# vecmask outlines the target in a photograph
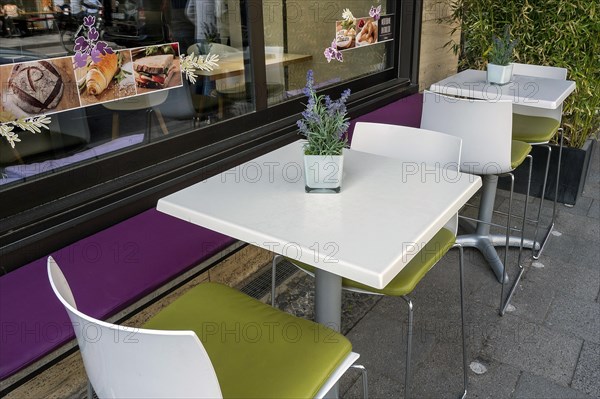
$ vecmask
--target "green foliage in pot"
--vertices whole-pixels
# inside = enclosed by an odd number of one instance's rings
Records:
[[[582,147],[587,138],[597,136],[600,128],[600,22],[600,5],[599,1],[581,0],[508,0],[504,1],[490,0],[454,0],[450,19],[457,25],[455,31],[461,29],[461,42],[451,41],[447,43],[459,56],[459,69],[485,69],[487,51],[490,45],[489,38],[510,23],[512,36],[518,38],[519,42],[514,51],[514,61],[529,64],[545,65],[568,68],[568,79],[575,81],[577,86],[576,91],[568,97],[564,104],[563,125],[567,142],[572,147]]]
[[[510,32],[510,24],[505,26],[503,37],[499,37],[495,35],[492,35],[492,42],[487,54],[488,62],[496,65],[507,66],[513,59],[513,54],[517,41],[511,39]]]
[[[329,96],[317,95],[314,83],[314,79],[313,70],[307,71],[307,80],[306,85],[303,91],[308,98],[308,102],[305,110],[302,114],[302,119],[298,120],[297,125],[299,129],[299,133],[308,140],[304,146],[305,155],[318,155],[333,156],[342,155],[343,150],[347,145],[346,133],[349,127],[349,119],[347,115],[347,109],[345,104],[350,96],[350,89],[346,89],[338,100],[332,100]]]

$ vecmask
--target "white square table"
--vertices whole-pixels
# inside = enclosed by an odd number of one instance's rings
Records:
[[[295,142],[163,198],[158,201],[157,209],[162,212],[317,267],[316,281],[315,310],[317,321],[339,331],[341,323],[341,278],[346,277],[376,288],[383,288],[399,273],[425,243],[431,239],[481,186],[481,179],[477,176],[441,169],[415,169],[415,164],[405,165],[400,160],[349,150],[344,151],[344,170],[342,190],[339,194],[305,193],[303,174],[303,151],[301,142]]]
[[[484,99],[489,101],[510,100],[515,104],[534,108],[557,109],[563,102],[575,89],[575,82],[567,80],[545,78],[522,75],[513,75],[512,81],[504,85],[489,84],[486,80],[486,71],[474,70],[466,70],[451,76],[431,85],[429,90],[447,95],[479,99]]]
[[[559,108],[563,102],[575,89],[575,82],[569,80],[553,79],[513,74],[512,81],[504,85],[489,84],[486,80],[486,71],[472,70],[466,70],[431,85],[429,90],[440,94],[493,101],[506,100],[520,106],[551,110]],[[458,237],[457,241],[464,246],[477,248],[482,254],[496,275],[499,282],[507,281],[502,262],[499,258],[494,246],[503,246],[507,243],[505,235],[489,234],[498,179],[493,175],[484,175],[483,180],[483,186],[478,219],[484,221],[477,224],[474,234],[469,234]],[[521,238],[512,236],[508,245],[517,247],[521,245]],[[532,248],[536,243],[532,240],[524,240],[524,247]],[[556,185],[558,189],[558,176]]]

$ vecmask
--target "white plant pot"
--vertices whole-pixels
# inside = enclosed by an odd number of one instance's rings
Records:
[[[343,168],[343,155],[336,156],[304,155],[304,162],[305,192],[339,193],[341,189]]]
[[[510,82],[512,78],[512,73],[513,65],[511,64],[505,66],[488,63],[487,68],[487,79],[488,83],[502,85],[506,84]]]

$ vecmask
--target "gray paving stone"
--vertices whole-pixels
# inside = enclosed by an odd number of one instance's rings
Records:
[[[497,331],[489,335],[482,352],[484,358],[502,362],[519,368],[530,373],[543,376],[565,386],[570,382],[575,369],[582,343],[580,339],[554,331],[510,314],[506,314],[496,325]]]
[[[512,314],[519,316],[527,320],[538,323],[542,323],[545,319],[555,296],[555,290],[541,284],[534,283],[526,277],[531,270],[532,266],[528,267],[516,289],[511,300],[510,304],[514,306],[514,310]],[[505,299],[508,294],[509,287],[505,287]]]
[[[548,328],[568,333],[593,343],[600,344],[600,304],[595,301],[585,301],[566,293],[562,295],[556,295],[544,324]]]
[[[581,240],[589,240],[598,243],[600,242],[600,224],[596,220],[590,219],[586,216],[569,214],[564,212],[558,214],[556,225],[556,229],[563,234],[569,234],[578,236]]]
[[[483,374],[476,374],[470,370],[469,377],[469,385],[467,398],[480,399],[510,398],[516,387],[517,382],[521,373],[520,369],[495,361],[489,362],[482,359],[474,359],[486,366],[487,372]]]
[[[596,199],[594,199],[591,205],[587,215],[590,218],[596,219],[600,219],[600,200]]]
[[[579,360],[572,383],[572,387],[580,391],[582,391],[596,398],[600,398],[600,345],[588,342],[584,342],[583,348],[581,352]]]
[[[575,255],[568,255],[569,261],[565,261],[551,257],[544,256],[538,261],[545,266],[542,268],[529,268],[526,273],[524,279],[531,285],[544,287],[548,290],[559,290],[570,295],[586,301],[592,301],[596,298],[600,284],[600,274],[597,268],[597,263],[584,265],[581,261],[577,261],[571,260]]]
[[[398,398],[403,397],[404,393],[403,388],[403,383],[399,381],[380,374],[371,373],[369,369],[368,372],[369,397],[374,399],[379,398]],[[361,381],[357,380],[347,391],[342,393],[342,399],[354,399],[363,398],[363,390]]]
[[[571,207],[562,205],[561,208],[561,213],[575,215],[583,216],[587,216],[594,200],[593,198],[580,196],[577,200],[575,205]]]
[[[584,393],[558,384],[545,378],[524,372],[521,376],[517,385],[514,395],[514,399],[562,399],[587,398],[591,399],[591,397]]]

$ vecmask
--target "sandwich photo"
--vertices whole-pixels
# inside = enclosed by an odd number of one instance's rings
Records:
[[[161,89],[167,87],[176,70],[172,68],[174,57],[171,53],[166,55],[156,55],[145,57],[138,59],[134,62],[135,80],[138,87],[157,89]]]
[[[133,66],[135,83],[138,89],[138,94],[150,91],[180,86],[182,84],[178,48],[177,43],[157,46],[152,46],[132,51],[133,55]]]

